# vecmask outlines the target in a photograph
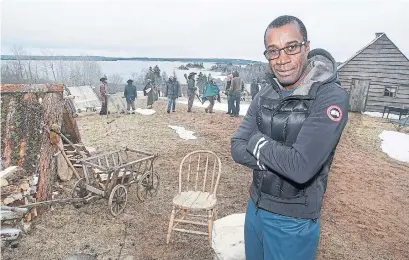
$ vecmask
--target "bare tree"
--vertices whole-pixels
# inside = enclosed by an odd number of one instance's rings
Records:
[[[23,48],[15,45],[15,46],[12,47],[12,51],[17,61],[18,67],[18,75],[20,80],[24,80],[23,70],[24,72],[24,70],[22,62],[22,56],[25,54]]]
[[[46,62],[47,70],[48,68],[50,69],[53,76],[54,83],[55,82],[57,82],[57,79],[54,67],[54,60],[47,60]],[[49,50],[42,50],[43,55],[46,56],[54,56],[54,54]]]

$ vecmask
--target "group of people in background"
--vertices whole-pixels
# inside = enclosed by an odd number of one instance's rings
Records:
[[[126,109],[126,113],[130,113],[134,114],[135,112],[135,101],[137,97],[137,90],[136,86],[132,84],[134,80],[130,79],[126,82],[129,83],[125,86],[124,93],[124,97],[126,100],[127,105]],[[147,83],[143,89],[144,96],[147,96],[147,106],[150,110],[152,107],[154,102],[158,100],[158,90],[156,86],[157,85],[152,84],[151,80],[147,79]],[[132,112],[131,110],[132,107]]]
[[[187,91],[188,105],[187,112],[191,113],[195,97],[203,104],[209,100],[209,104],[205,109],[205,113],[214,113],[214,107],[216,100],[221,103],[220,88],[216,82],[216,78],[210,78],[202,92],[198,94],[195,77],[197,72],[191,72],[188,76],[185,74],[187,85]],[[227,81],[224,94],[227,96],[228,109],[227,113],[232,117],[238,117],[240,110],[240,103],[245,84],[238,71],[235,71],[227,76]],[[176,100],[182,96],[181,86],[178,80],[172,74],[163,86],[163,96],[168,98],[167,113],[176,112]],[[126,100],[126,109],[125,113],[131,114],[135,114],[135,102],[137,98],[137,87],[133,84],[133,80],[129,79],[124,89],[124,97]],[[154,103],[161,95],[161,89],[148,78],[147,83],[143,89],[144,96],[147,96],[147,108],[152,109]],[[107,102],[108,104],[107,76],[100,79],[101,83],[99,88],[101,97],[102,105],[100,115],[105,115],[108,113]],[[259,84],[255,78],[250,87],[250,92],[252,99],[256,96],[260,89]],[[261,87],[266,86],[266,80],[261,80]]]

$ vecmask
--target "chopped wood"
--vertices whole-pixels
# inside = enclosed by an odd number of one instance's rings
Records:
[[[20,219],[22,218],[24,214],[22,213],[10,211],[5,210],[4,212],[3,209],[0,213],[0,217],[1,221],[9,220]]]
[[[78,168],[82,168],[82,164],[73,164],[73,166]]]
[[[6,205],[13,203],[15,200],[15,199],[11,197],[8,197],[3,200],[3,204]]]
[[[57,174],[60,180],[63,181],[68,181],[72,178],[73,174],[73,173],[72,169],[70,169],[62,153],[57,157]]]
[[[20,189],[24,191],[25,191],[29,190],[30,186],[29,183],[25,182],[21,184],[20,185]]]
[[[8,186],[9,184],[7,180],[2,178],[0,180],[0,187]]]
[[[33,208],[31,212],[31,213],[33,217],[37,217],[38,213],[37,212],[37,208]]]
[[[61,152],[67,162],[68,165],[72,170],[77,179],[80,179],[80,177],[78,173],[75,169],[73,165],[71,163],[64,151],[62,146],[59,144],[56,145],[57,147]]]
[[[26,171],[22,168],[18,166],[11,166],[0,172],[0,178],[7,179],[10,177],[13,177],[13,175],[21,175],[21,173],[23,173],[22,175],[24,175]]]
[[[30,222],[32,218],[31,213],[29,213],[24,216],[26,217],[24,217],[27,222]]]
[[[16,240],[19,236],[22,231],[20,229],[14,228],[10,228],[6,229],[2,229],[0,230],[0,234],[1,240],[9,241],[14,240]]]
[[[20,188],[17,186],[13,185],[9,185],[7,186],[1,187],[1,194],[2,196],[7,195],[13,194],[20,193]]]
[[[43,200],[48,200],[57,171],[54,165],[55,161],[53,156],[57,151],[50,141],[50,135],[43,128],[51,127],[49,125],[61,125],[62,115],[62,95],[64,86],[60,84],[58,93],[43,92],[42,90],[47,90],[54,88],[52,85],[49,89],[45,84],[41,86],[34,84],[21,85],[13,84],[7,86],[12,93],[2,92],[2,101],[7,101],[2,103],[1,108],[6,112],[4,120],[4,135],[2,135],[2,143],[5,151],[2,155],[4,166],[8,166],[19,165],[28,172],[18,177],[35,175],[39,180],[36,190],[38,199]],[[33,114],[36,113],[37,117],[33,118],[23,116],[26,114]],[[27,119],[24,124],[21,124],[21,118]],[[35,92],[42,91],[39,97]],[[20,127],[15,127],[18,122]],[[3,94],[7,98],[3,100]],[[41,123],[36,125],[34,121]],[[27,92],[22,94],[21,90]]]
[[[26,208],[11,207],[7,206],[1,206],[0,209],[2,211],[10,211],[19,213],[24,214],[28,212],[28,209]]]

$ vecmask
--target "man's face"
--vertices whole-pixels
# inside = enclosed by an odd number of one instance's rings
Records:
[[[269,63],[270,67],[280,83],[285,86],[293,85],[299,80],[305,69],[307,64],[307,57],[310,50],[309,42],[305,46],[301,46],[301,50],[299,54],[290,55],[286,54],[284,50],[281,51],[278,58],[270,60]],[[265,41],[267,51],[274,49],[278,49],[295,44],[301,43],[303,40],[302,34],[300,32],[298,24],[294,23],[291,23],[278,28],[272,28],[267,30]]]

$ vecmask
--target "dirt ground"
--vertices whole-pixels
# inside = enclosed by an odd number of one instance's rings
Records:
[[[199,149],[209,149],[217,153],[222,161],[222,174],[218,191],[219,211],[219,218],[234,213],[245,212],[250,182],[250,170],[234,163],[230,155],[230,139],[243,117],[231,118],[222,112],[206,115],[202,109],[195,108],[193,113],[187,114],[185,105],[178,104],[176,113],[166,114],[165,101],[158,101],[153,108],[158,112],[151,116],[144,116],[139,114],[122,116],[110,124],[106,122],[114,119],[113,115],[108,118],[97,115],[80,116],[78,120],[84,143],[99,150],[108,151],[118,148],[122,145],[160,153],[155,168],[161,178],[161,185],[158,194],[154,199],[143,203],[137,202],[135,189],[129,191],[129,201],[124,213],[115,219],[110,215],[106,200],[101,200],[77,209],[70,205],[60,205],[33,220],[33,229],[29,235],[23,237],[17,248],[3,250],[3,259],[63,259],[72,253],[89,252],[97,253],[99,259],[213,259],[213,253],[205,237],[175,233],[170,244],[166,245],[166,235],[173,197],[177,191],[177,173],[179,164],[184,155],[191,151]],[[380,140],[378,136],[384,129],[394,130],[393,126],[384,120],[350,113],[350,119],[339,145],[330,175],[323,211],[319,251],[317,259],[409,259],[409,164],[396,161],[390,158],[380,150]],[[182,126],[193,131],[199,139],[186,141],[179,138],[175,131],[169,128],[168,124]],[[64,187],[71,188],[71,183],[63,183]]]

